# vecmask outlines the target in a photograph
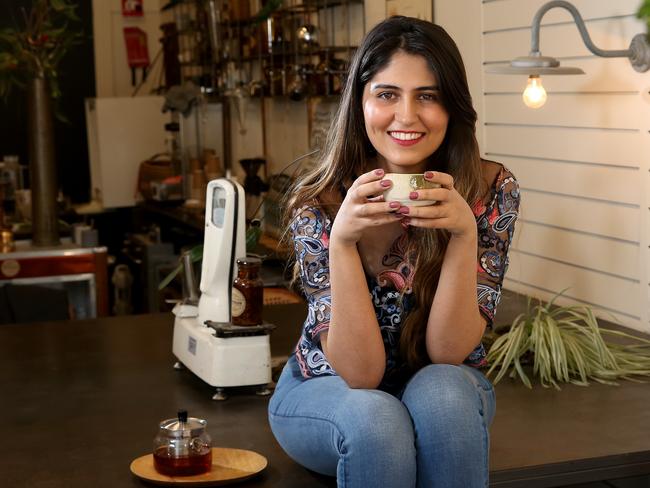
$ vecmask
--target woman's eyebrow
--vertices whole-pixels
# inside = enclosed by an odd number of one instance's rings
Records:
[[[371,90],[382,89],[386,89],[401,90],[401,88],[397,86],[388,84],[371,84]]]
[[[384,89],[403,90],[399,86],[387,84],[371,84],[371,90]],[[424,86],[415,88],[414,91],[439,91],[438,85],[432,85],[430,86]]]

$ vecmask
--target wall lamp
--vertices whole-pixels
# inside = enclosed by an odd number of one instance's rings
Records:
[[[575,74],[585,74],[582,69],[575,67],[561,67],[559,61],[555,58],[542,55],[539,48],[539,34],[542,18],[546,12],[555,7],[560,7],[569,11],[572,15],[585,45],[593,54],[603,57],[627,57],[636,71],[644,72],[650,69],[650,45],[645,34],[638,34],[633,38],[629,48],[625,50],[602,50],[594,45],[587,31],[584,21],[575,6],[569,2],[560,0],[554,0],[542,5],[534,16],[532,24],[531,49],[528,56],[518,57],[511,61],[509,66],[496,66],[487,68],[485,72],[497,74],[524,74],[529,75],[528,82],[523,94],[524,103],[531,108],[540,108],[546,101],[547,95],[541,81],[540,75],[560,74],[564,75]]]

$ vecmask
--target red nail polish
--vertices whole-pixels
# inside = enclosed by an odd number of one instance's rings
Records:
[[[434,175],[435,174],[431,171],[427,171],[424,173],[424,177],[427,179],[432,179]]]
[[[375,169],[375,174],[379,176],[383,175],[384,174],[384,170],[382,169],[377,169],[376,171]]]
[[[408,214],[410,210],[409,207],[404,207],[406,206],[399,208],[399,213],[404,214]]]
[[[398,208],[400,207],[400,203],[398,202],[390,202],[389,206],[391,207],[389,208]]]
[[[414,200],[418,198],[418,192],[417,192],[413,191],[415,192],[410,192],[409,197],[409,198]]]
[[[391,181],[389,180],[382,180],[380,183],[381,186],[384,187],[389,187],[391,185]]]

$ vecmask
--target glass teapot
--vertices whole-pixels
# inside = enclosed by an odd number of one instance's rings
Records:
[[[183,410],[178,412],[178,417],[160,421],[158,433],[153,442],[153,451],[154,467],[159,473],[171,476],[190,476],[210,471],[212,464],[212,458],[211,439],[206,429],[208,421],[188,416],[187,411]]]

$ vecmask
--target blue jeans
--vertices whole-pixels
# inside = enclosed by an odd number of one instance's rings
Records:
[[[269,405],[269,421],[276,439],[289,456],[308,469],[337,478],[338,488],[401,488],[418,487],[471,488],[488,486],[489,427],[495,412],[495,396],[493,387],[481,372],[471,367],[436,364],[425,366],[409,380],[399,398],[380,390],[352,389],[338,376],[319,377],[305,380],[301,375],[295,358],[291,356],[281,375]]]

